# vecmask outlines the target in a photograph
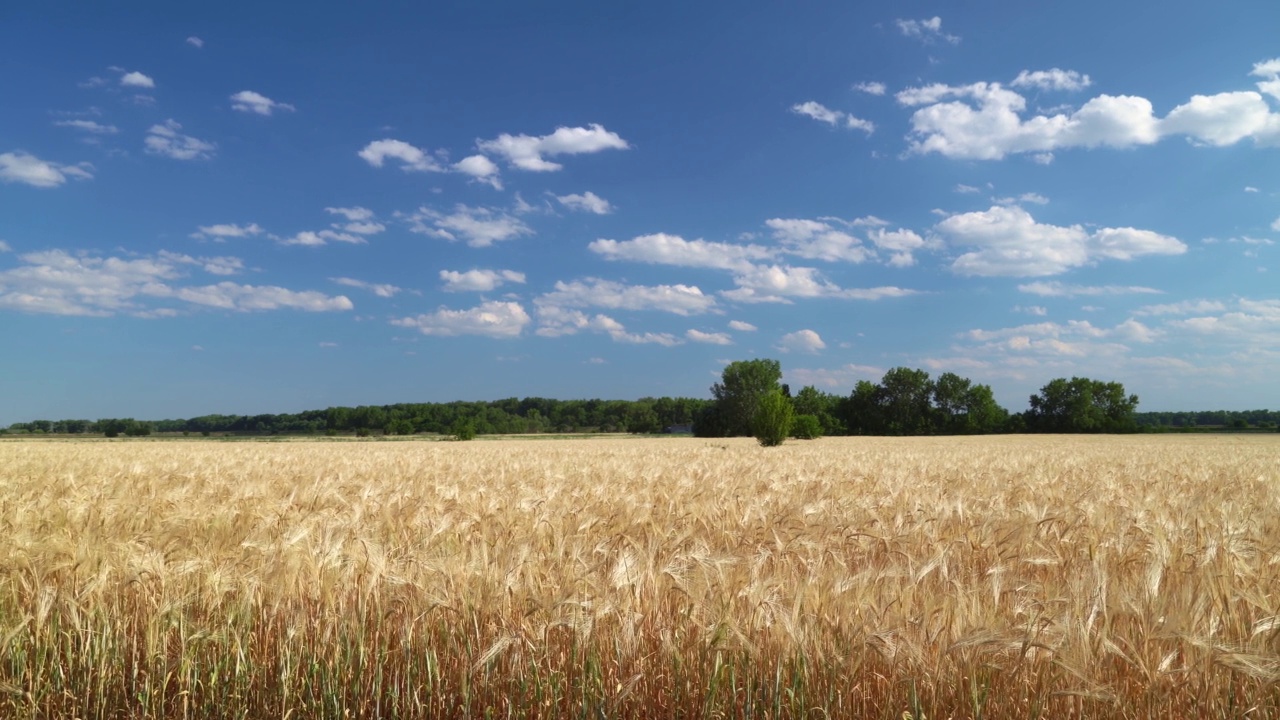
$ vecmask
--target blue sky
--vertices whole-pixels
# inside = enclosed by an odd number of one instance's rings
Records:
[[[778,357],[790,383],[841,393],[898,365],[954,372],[989,384],[1012,411],[1050,378],[1077,375],[1124,382],[1148,410],[1280,407],[1280,42],[1280,7],[1270,0],[1234,3],[1231,13],[1199,3],[1170,4],[1156,14],[1122,3],[682,3],[468,3],[152,4],[52,3],[6,9],[0,27],[0,333],[0,424],[42,418],[281,412],[338,405],[528,396],[635,398],[648,395],[705,395],[727,360]]]

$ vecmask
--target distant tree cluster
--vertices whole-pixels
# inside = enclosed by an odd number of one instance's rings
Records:
[[[636,400],[559,400],[531,397],[482,402],[420,403],[330,408],[290,414],[209,415],[177,420],[140,421],[130,418],[42,420],[14,424],[0,433],[51,434],[99,433],[109,437],[183,433],[255,435],[390,435],[437,434],[464,440],[487,434],[623,432],[635,433],[692,432],[701,437],[755,436],[765,445],[781,444],[786,438],[811,439],[829,435],[954,435],[1000,433],[1107,433],[1180,430],[1280,430],[1279,411],[1137,412],[1138,396],[1126,393],[1122,384],[1078,377],[1053,379],[1029,398],[1029,410],[1012,415],[995,401],[991,387],[946,371],[934,379],[924,370],[899,367],[887,371],[879,382],[859,381],[848,395],[830,394],[807,385],[793,395],[776,359],[734,361],[724,368],[720,381],[711,386],[711,399],[662,397]]]
[[[991,387],[946,371],[934,380],[925,370],[897,367],[886,372],[879,383],[859,381],[848,396],[831,395],[806,385],[793,397],[785,384],[781,384],[781,367],[776,360],[735,361],[725,368],[721,381],[712,386],[713,401],[702,413],[695,424],[695,434],[705,437],[756,436],[765,445],[780,444],[777,431],[762,433],[762,427],[775,427],[785,414],[790,437],[811,438],[827,435],[954,435],[1014,432],[1073,433],[1102,432],[1134,432],[1137,428],[1134,418],[1138,397],[1126,394],[1121,384],[1080,378],[1055,379],[1030,398],[1030,410],[1013,416],[995,401]],[[790,405],[791,416],[778,409],[779,397]]]

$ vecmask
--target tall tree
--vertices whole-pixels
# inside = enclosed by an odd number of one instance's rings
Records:
[[[1139,400],[1137,395],[1126,395],[1123,385],[1117,382],[1105,382],[1079,377],[1069,379],[1057,378],[1044,385],[1039,393],[1030,397],[1030,408],[1026,414],[1027,429],[1033,432],[1071,433],[1127,432],[1137,428],[1134,416]]]
[[[717,420],[726,436],[751,436],[753,432],[753,423],[760,400],[766,393],[776,390],[781,392],[779,384],[782,374],[779,360],[756,359],[731,362],[722,373],[722,380],[711,387],[716,407],[714,415],[719,417],[704,417],[703,422]]]

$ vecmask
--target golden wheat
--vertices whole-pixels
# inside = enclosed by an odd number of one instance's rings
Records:
[[[0,442],[0,715],[7,717],[636,717],[1253,717],[1280,712],[1280,436],[1048,438],[832,439],[765,449],[748,440],[658,439],[472,442]]]

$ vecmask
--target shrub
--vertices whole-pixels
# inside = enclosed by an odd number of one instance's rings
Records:
[[[810,414],[797,415],[794,419],[791,430],[791,436],[798,439],[804,439],[808,440],[820,438],[823,434],[823,429],[822,424],[817,416]]]
[[[753,418],[753,434],[762,446],[769,447],[781,445],[789,434],[792,424],[794,411],[790,401],[778,390],[772,390],[761,396]]]
[[[460,441],[466,441],[473,440],[477,434],[475,426],[473,422],[469,420],[459,420],[453,424],[451,432],[454,439]]]

